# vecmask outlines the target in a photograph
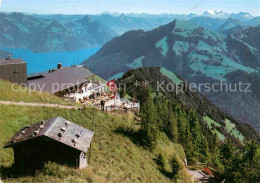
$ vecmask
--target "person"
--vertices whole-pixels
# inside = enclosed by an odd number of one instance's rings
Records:
[[[105,109],[105,102],[102,98],[101,103],[101,110],[104,111]]]
[[[100,102],[101,106],[101,110],[104,111],[104,101],[102,99]]]
[[[105,109],[105,102],[106,104],[105,100],[101,99],[103,100],[103,112]]]
[[[123,103],[122,106],[123,110],[127,111],[127,106],[126,108],[125,103]]]

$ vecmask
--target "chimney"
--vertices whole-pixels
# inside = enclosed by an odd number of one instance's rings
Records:
[[[57,69],[61,69],[62,68],[62,64],[60,63],[58,63]]]

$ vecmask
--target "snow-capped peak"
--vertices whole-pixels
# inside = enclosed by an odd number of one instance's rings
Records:
[[[209,10],[205,11],[202,15],[202,16],[206,16],[218,18],[227,18],[228,17],[228,13],[226,13],[221,10]]]
[[[252,16],[252,15],[246,12],[242,12],[238,13],[234,13],[230,14],[230,17],[236,19],[238,19],[242,21],[247,21],[255,17]]]
[[[223,12],[220,10],[207,10],[205,13],[213,15],[215,15]]]

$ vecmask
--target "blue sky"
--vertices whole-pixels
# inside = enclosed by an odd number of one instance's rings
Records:
[[[132,13],[150,13],[154,14],[165,13],[184,13],[182,14],[195,13],[200,14],[207,10],[222,10],[225,12],[248,12],[254,15],[260,15],[260,0],[0,0],[2,1],[0,11],[17,12],[35,13],[42,14],[97,14],[103,12],[109,12]]]

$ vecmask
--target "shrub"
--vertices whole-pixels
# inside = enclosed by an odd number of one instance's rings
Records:
[[[172,177],[174,178],[178,177],[179,172],[181,168],[180,164],[179,163],[175,157],[173,157],[170,162],[172,170]]]
[[[158,164],[161,170],[164,170],[167,162],[165,155],[166,154],[160,153],[158,156],[157,160],[157,164]]]

